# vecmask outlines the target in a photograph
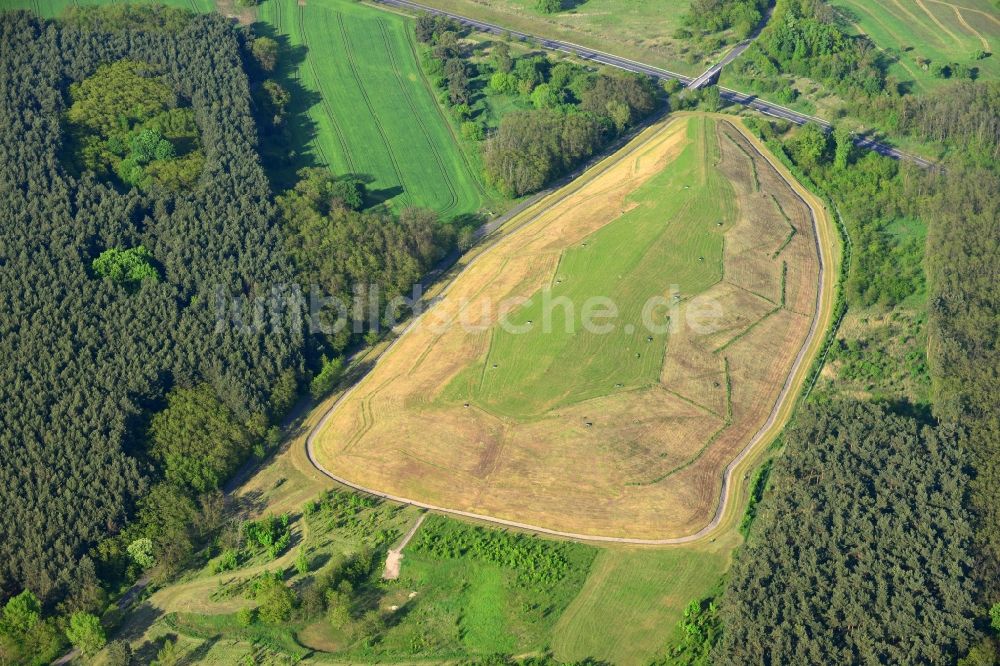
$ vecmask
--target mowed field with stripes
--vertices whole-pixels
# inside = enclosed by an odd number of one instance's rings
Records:
[[[291,47],[300,47],[296,75],[303,87],[316,93],[308,112],[316,127],[310,143],[316,161],[327,164],[337,174],[356,174],[371,179],[367,187],[397,208],[416,206],[431,208],[446,216],[475,212],[484,205],[486,197],[472,167],[467,162],[420,69],[409,19],[343,0],[267,0],[258,8],[259,20],[272,25],[278,35],[286,35]]]
[[[1000,44],[1000,11],[993,0],[832,0],[831,4],[856,31],[867,35],[894,60],[888,71],[901,81],[912,82],[917,89],[928,90],[947,81],[933,74],[934,65],[956,63],[978,68],[978,78],[993,79],[1000,77],[1000,54],[995,53]],[[992,55],[976,60],[976,54],[981,51]],[[927,70],[922,67],[929,60]]]
[[[286,44],[287,73],[307,91],[305,112],[311,122],[293,125],[300,134],[290,147],[306,152],[307,161],[327,165],[338,175],[355,174],[364,180],[373,197],[397,210],[410,206],[431,208],[446,218],[478,211],[495,199],[483,186],[477,172],[461,149],[457,135],[437,103],[419,65],[411,19],[346,0],[267,0],[257,7],[259,34],[271,33]],[[0,0],[0,9],[28,9],[44,17],[56,17],[68,6],[112,3],[98,0]],[[216,10],[215,0],[163,0],[162,4],[204,13]]]

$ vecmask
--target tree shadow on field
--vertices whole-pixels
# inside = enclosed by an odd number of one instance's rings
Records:
[[[207,639],[196,648],[187,654],[182,658],[176,662],[177,666],[188,666],[196,664],[202,664],[204,659],[212,648],[221,638],[221,634],[217,634]]]
[[[561,0],[561,7],[562,11],[571,11],[576,10],[580,6],[585,4],[588,0]]]
[[[130,609],[126,609],[125,616],[125,621],[114,637],[125,640],[131,643],[140,639],[158,619],[163,616],[163,611],[147,602],[142,603]],[[134,656],[134,663],[150,663],[161,646],[159,641],[154,642],[146,641],[138,650]],[[151,652],[151,659],[145,659],[141,656],[144,649]]]
[[[137,648],[133,652],[131,663],[138,664],[150,664],[154,662],[159,652],[167,642],[175,642],[178,638],[176,634],[169,633],[153,641],[146,640]]]
[[[300,169],[319,165],[310,145],[318,130],[316,124],[309,115],[309,109],[322,102],[322,96],[317,92],[305,88],[297,75],[298,70],[306,61],[308,50],[304,45],[291,45],[287,35],[278,33],[272,25],[258,21],[251,26],[255,36],[273,38],[278,44],[277,65],[273,73],[259,72],[261,80],[265,75],[280,85],[290,96],[285,110],[283,123],[276,127],[270,118],[261,113],[257,114],[260,153],[263,166],[274,191],[281,191],[293,187],[298,180],[297,174]],[[257,80],[254,85],[263,84]]]
[[[855,25],[860,24],[861,17],[854,9],[841,6],[837,6],[833,12],[833,23],[842,30],[849,31],[853,30]]]
[[[394,186],[385,188],[366,190],[365,203],[366,207],[373,207],[385,204],[394,198],[403,194],[404,188],[400,186]]]

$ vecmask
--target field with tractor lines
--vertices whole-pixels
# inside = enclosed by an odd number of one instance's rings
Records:
[[[295,0],[267,0],[258,9],[260,20],[271,25],[278,35],[286,35],[291,47],[300,49],[301,55],[295,74],[301,84],[316,95],[308,113],[316,128],[310,142],[315,157],[338,174],[355,174],[365,179],[373,196],[398,208],[408,206],[429,207],[446,216],[475,212],[485,203],[485,195],[422,75],[412,37],[412,23],[404,18],[344,0],[314,0],[305,4]]]
[[[956,63],[978,69],[978,78],[996,79],[1000,74],[1000,62],[994,52],[1000,44],[1000,15],[995,4],[987,0],[879,0],[874,2],[866,0],[834,0],[830,3],[856,31],[867,35],[894,60],[889,70],[899,81],[911,81],[920,89],[929,89],[947,80],[933,75],[935,66]],[[995,54],[978,59],[981,54]]]

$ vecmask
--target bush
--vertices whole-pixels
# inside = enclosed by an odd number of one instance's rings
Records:
[[[329,360],[324,360],[321,370],[310,382],[310,394],[315,400],[319,400],[333,390],[343,376],[343,361],[339,356]]]
[[[151,568],[156,561],[153,554],[154,548],[152,540],[148,538],[140,538],[131,542],[127,548],[127,552],[132,561],[144,569]]]
[[[293,591],[284,584],[278,577],[266,577],[258,586],[256,593],[256,598],[259,604],[258,615],[262,621],[271,624],[279,624],[286,621],[290,618],[295,605],[296,599]]]
[[[251,51],[254,57],[265,71],[270,72],[274,70],[277,64],[278,52],[278,44],[275,40],[268,37],[259,37],[254,39],[251,45]]]
[[[86,656],[93,656],[106,644],[107,639],[99,618],[92,614],[84,612],[76,612],[71,616],[69,625],[66,630],[66,635],[70,642]]]
[[[484,130],[481,123],[474,121],[467,121],[461,124],[461,133],[464,139],[475,141],[481,141],[484,137]]]
[[[517,92],[518,80],[516,76],[510,72],[503,72],[497,71],[490,77],[489,87],[499,94],[510,95]]]
[[[214,572],[217,573],[234,570],[239,567],[239,558],[238,551],[234,549],[226,549],[223,553],[219,560],[214,567]]]
[[[126,640],[119,639],[109,643],[105,651],[105,666],[127,666],[131,663],[133,654],[130,644]]]
[[[253,624],[256,618],[256,609],[251,607],[241,608],[237,613],[236,618],[240,626],[247,627]]]

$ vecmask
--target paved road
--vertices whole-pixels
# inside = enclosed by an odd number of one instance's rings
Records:
[[[536,43],[546,49],[568,53],[586,60],[632,72],[644,74],[660,80],[677,80],[689,87],[696,79],[668,70],[568,42],[550,39],[514,30],[431,7],[409,0],[372,0],[378,3],[413,12],[445,16],[481,32],[500,35],[506,34]],[[780,106],[734,90],[719,87],[722,100],[749,107],[770,116],[786,120],[798,125],[815,122],[828,131],[833,126],[827,121]],[[910,161],[924,168],[934,167],[934,163],[921,157],[911,155],[868,137],[858,136],[854,142],[858,146],[895,159]],[[717,67],[721,67],[742,53],[751,41],[752,36],[741,49],[731,51]]]
[[[696,90],[709,84],[720,73],[722,68],[731,62],[744,52],[752,43],[752,39],[747,39],[739,43],[732,49],[718,62],[688,84],[687,88]]]
[[[828,320],[833,307],[834,281],[827,269],[828,256],[820,239],[824,232],[820,227],[814,207],[803,199],[810,210],[816,236],[819,265],[816,309],[808,335],[797,356],[768,418],[743,449],[724,469],[716,512],[711,521],[695,533],[679,537],[652,539],[574,533],[431,504],[362,486],[334,473],[319,462],[315,454],[316,440],[336,410],[354,391],[362,383],[360,378],[330,406],[307,435],[305,445],[307,459],[321,473],[340,484],[371,495],[433,511],[462,517],[505,527],[511,527],[536,533],[582,541],[656,546],[685,544],[709,537],[721,523],[732,496],[733,479],[743,461],[763,443],[772,440],[783,425],[782,416],[796,400],[795,379],[808,362],[809,351],[825,329],[820,323]],[[421,316],[414,318],[374,360],[391,351],[431,308],[425,308]],[[474,264],[481,254],[466,266],[466,270]],[[796,192],[795,184],[788,182],[789,186]]]

